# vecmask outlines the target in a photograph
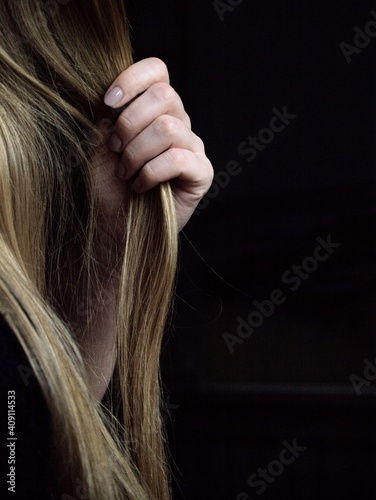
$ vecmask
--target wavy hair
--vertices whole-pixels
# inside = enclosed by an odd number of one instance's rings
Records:
[[[99,200],[93,184],[91,157],[109,135],[98,123],[104,117],[113,122],[114,117],[103,104],[104,93],[116,77],[133,62],[124,3],[119,0],[79,0],[59,2],[36,0],[3,0],[0,4],[0,184],[0,310],[24,349],[43,392],[52,418],[53,454],[62,493],[74,495],[79,481],[85,485],[85,499],[168,499],[170,494],[160,411],[159,361],[162,336],[171,302],[177,259],[177,231],[171,190],[167,182],[145,195],[135,195],[127,188],[126,204],[119,209],[119,218],[126,218],[124,230],[111,251],[116,258],[116,332],[116,361],[111,411],[98,401],[89,388],[88,374],[74,326],[64,304],[78,305],[87,313],[80,327],[89,333],[93,295],[97,298],[94,307],[100,307],[106,269],[101,269],[96,249],[102,235],[98,222],[100,214]]]

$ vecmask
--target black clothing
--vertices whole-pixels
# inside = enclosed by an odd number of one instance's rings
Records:
[[[39,384],[34,374],[23,350],[15,335],[9,327],[4,318],[0,316],[0,403],[1,407],[0,434],[1,447],[0,451],[1,465],[1,475],[0,498],[35,499],[41,500],[51,498],[51,488],[56,487],[51,458],[51,427],[50,414]],[[14,484],[10,481],[15,477]],[[11,472],[16,473],[13,478]]]

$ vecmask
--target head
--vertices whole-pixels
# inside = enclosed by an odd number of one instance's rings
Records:
[[[116,77],[133,62],[123,1],[117,0],[76,0],[61,2],[38,0],[3,0],[0,5],[0,170],[0,311],[6,318],[24,348],[41,386],[52,415],[55,462],[60,474],[62,492],[74,495],[78,480],[85,484],[88,498],[135,499],[150,498],[167,499],[169,495],[160,416],[159,361],[161,339],[170,301],[176,265],[177,239],[172,196],[167,183],[142,197],[128,192],[126,207],[126,228],[116,249],[121,278],[117,284],[117,354],[114,417],[108,414],[90,392],[82,358],[71,327],[61,312],[68,281],[74,282],[78,272],[82,278],[70,302],[86,306],[100,281],[95,252],[99,207],[92,181],[91,159],[97,148],[108,137],[103,118],[113,119],[103,104],[104,93]]]

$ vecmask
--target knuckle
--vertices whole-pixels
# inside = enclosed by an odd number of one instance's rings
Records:
[[[153,85],[152,88],[154,94],[158,99],[162,99],[165,101],[169,101],[175,99],[176,95],[176,91],[167,83],[163,82],[158,82]]]
[[[214,170],[212,165],[209,159],[206,158],[207,170],[207,185],[210,187],[214,179]]]
[[[160,134],[169,138],[175,137],[175,136],[178,131],[179,126],[176,119],[174,117],[167,115],[161,115],[158,119],[158,131]]]
[[[205,145],[202,139],[198,136],[196,136],[197,140],[198,146],[204,153],[205,151]]]
[[[214,178],[214,172],[213,170],[208,174],[207,181],[207,190],[209,189],[213,182]]]
[[[212,164],[208,157],[204,154],[202,156],[205,170],[207,173],[207,177],[211,179],[215,178],[214,177],[214,169]]]
[[[151,59],[150,57],[150,63],[152,64],[153,70],[156,74],[161,75],[169,74],[168,73],[167,65],[160,59],[156,57],[152,57]]]
[[[187,115],[189,114],[185,112],[185,116],[188,128],[190,128],[191,130],[192,124],[191,119],[189,115]]]
[[[180,167],[183,171],[186,167],[188,163],[187,155],[185,150],[179,148],[175,148],[169,150],[172,162],[180,166]]]

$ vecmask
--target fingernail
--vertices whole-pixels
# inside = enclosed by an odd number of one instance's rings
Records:
[[[104,98],[104,101],[106,105],[110,106],[114,106],[121,100],[123,96],[123,92],[121,88],[119,87],[114,87],[113,89],[108,92],[107,93]]]
[[[117,176],[119,180],[125,180],[126,172],[124,165],[121,163],[120,162],[117,166],[116,171],[116,176]]]
[[[122,147],[122,142],[118,135],[114,134],[109,141],[108,145],[110,150],[114,152],[120,152]]]
[[[140,192],[142,187],[141,181],[138,178],[132,185],[132,189],[137,192]]]

